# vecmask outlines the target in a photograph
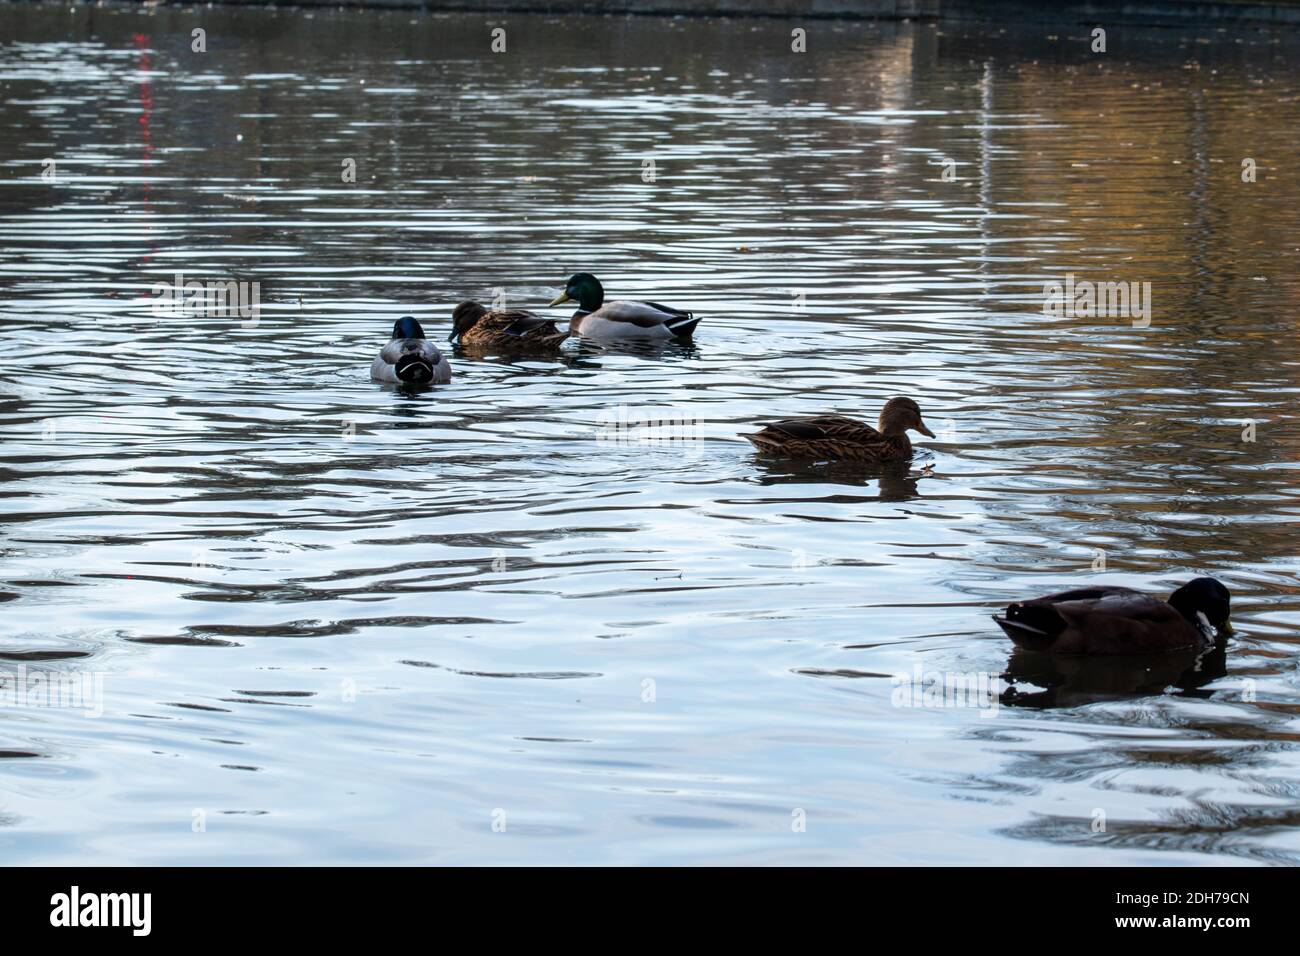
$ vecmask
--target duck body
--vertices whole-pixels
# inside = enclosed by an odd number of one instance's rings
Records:
[[[585,338],[608,341],[663,342],[689,340],[699,320],[690,313],[647,302],[616,301],[604,305],[598,310],[588,313],[579,311],[570,319],[570,332]]]
[[[760,451],[784,457],[820,460],[839,459],[867,463],[881,463],[909,459],[912,454],[912,445],[906,431],[914,429],[930,437],[935,435],[924,425],[919,408],[913,400],[900,397],[889,400],[881,414],[877,428],[854,418],[830,415],[787,419],[764,424],[758,432],[743,435]]]
[[[1213,578],[1198,578],[1174,592],[1168,602],[1126,587],[1103,586],[1077,589],[1011,604],[1003,616],[994,615],[994,619],[1016,646],[1035,652],[1090,656],[1137,655],[1211,647],[1220,631],[1231,632],[1228,624],[1230,599],[1227,589]]]
[[[571,336],[571,332],[560,330],[554,321],[523,310],[492,310],[476,302],[463,302],[453,311],[453,331],[447,340],[458,342],[468,350],[513,353],[543,353],[553,351]]]
[[[578,301],[580,308],[570,319],[570,332],[581,337],[606,342],[660,343],[690,340],[700,320],[690,312],[653,302],[625,301],[604,302],[604,290],[598,280],[590,273],[577,273],[569,279],[564,292],[552,302],[551,307],[567,301]]]
[[[372,362],[371,376],[374,380],[389,383],[411,385],[446,384],[451,378],[450,364],[433,343],[426,339],[421,326],[413,317],[405,316],[395,323],[392,339]]]

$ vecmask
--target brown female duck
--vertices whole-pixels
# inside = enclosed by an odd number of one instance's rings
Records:
[[[1226,587],[1212,577],[1197,578],[1174,591],[1167,602],[1128,588],[1109,586],[1077,589],[1011,604],[1003,616],[993,618],[1017,646],[1037,652],[1086,655],[1148,654],[1214,645],[1218,633],[1230,633],[1230,595]]]
[[[875,428],[862,421],[846,417],[822,416],[788,419],[765,424],[759,432],[743,435],[761,451],[786,457],[814,459],[843,459],[865,462],[884,462],[908,459],[913,450],[906,431],[913,430],[932,438],[936,437],[923,422],[919,406],[911,398],[895,397],[886,402]]]
[[[458,342],[468,350],[517,353],[524,352],[543,353],[555,350],[570,336],[570,332],[558,330],[554,321],[523,310],[492,310],[477,302],[467,301],[457,306],[453,313],[453,330],[447,341]]]

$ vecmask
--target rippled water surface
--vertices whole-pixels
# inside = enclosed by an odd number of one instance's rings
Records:
[[[1293,172],[1300,107],[1300,41],[1273,30],[1112,28],[1102,56],[1081,27],[809,22],[806,54],[791,53],[789,21],[449,16],[371,12],[0,5],[0,479],[3,490],[0,657],[10,692],[0,710],[0,859],[12,863],[1300,863],[1297,522],[1300,194]],[[574,270],[596,272],[613,295],[667,301],[704,315],[694,346],[631,354],[568,343],[561,358],[506,361],[455,355],[451,385],[405,394],[369,382],[368,366],[398,315],[415,314],[441,341],[454,303],[471,296],[542,308]],[[1011,598],[1099,580],[1166,592],[1196,572],[1217,575],[1233,589],[1237,635],[1206,658],[1080,663],[1016,658],[988,615]],[[829,411],[872,417],[891,394],[915,396],[935,431],[908,468],[881,471],[764,461],[738,435],[765,418]],[[1151,282],[1152,322],[1043,315],[1043,282],[1082,279]],[[260,318],[155,315],[151,288],[176,274],[261,282]],[[1014,686],[993,708],[916,706],[896,676],[995,675]],[[618,423],[686,415],[674,441],[641,440]],[[86,706],[50,706],[40,681],[84,679]]]

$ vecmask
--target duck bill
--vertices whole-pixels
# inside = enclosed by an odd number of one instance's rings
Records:
[[[932,439],[936,438],[936,435],[922,422],[920,422],[917,427],[918,432]]]
[[[556,298],[550,302],[548,307],[554,307],[568,301],[571,301],[567,291],[562,293]]]
[[[1230,621],[1225,620],[1221,626],[1218,629],[1219,634],[1226,636],[1233,636],[1235,632]]]

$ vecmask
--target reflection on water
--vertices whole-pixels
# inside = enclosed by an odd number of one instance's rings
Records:
[[[1213,690],[1202,690],[1227,675],[1227,642],[1223,641],[1206,650],[1188,649],[1157,655],[1135,655],[1116,659],[1054,656],[1018,648],[1010,655],[1004,677],[1010,685],[1001,696],[1002,703],[1014,706],[1049,707],[1073,707],[1099,700],[1118,700],[1141,695],[1161,694],[1168,689],[1204,698],[1213,697]]]
[[[29,863],[448,862],[1154,863],[1300,861],[1296,577],[1299,193],[1288,171],[1300,106],[1295,38],[1266,30],[1124,30],[1098,58],[1083,35],[970,24],[815,23],[801,56],[782,21],[439,16],[357,11],[192,10],[0,6],[0,206],[3,670],[28,696],[0,709],[0,856]],[[368,363],[404,313],[445,338],[452,305],[466,296],[541,308],[580,269],[600,275],[611,297],[651,297],[704,315],[695,345],[646,355],[569,343],[556,359],[454,357],[453,383],[414,394],[369,383]],[[1119,664],[1030,660],[1015,654],[987,615],[1011,599],[1099,580],[1168,593],[1176,582],[1207,572],[1233,589],[1237,636],[1215,655]],[[937,435],[909,466],[881,471],[766,461],[736,436],[766,418],[835,411],[872,418],[891,394],[917,397]],[[260,282],[260,319],[154,316],[149,288],[175,275]],[[1044,281],[1151,282],[1152,323],[1042,315]],[[1005,675],[1018,707],[894,707],[894,674]],[[699,426],[688,440],[644,440],[604,428],[618,409],[685,413]],[[190,52],[195,16],[208,29],[208,53]],[[509,28],[508,53],[490,54],[490,28]]]

